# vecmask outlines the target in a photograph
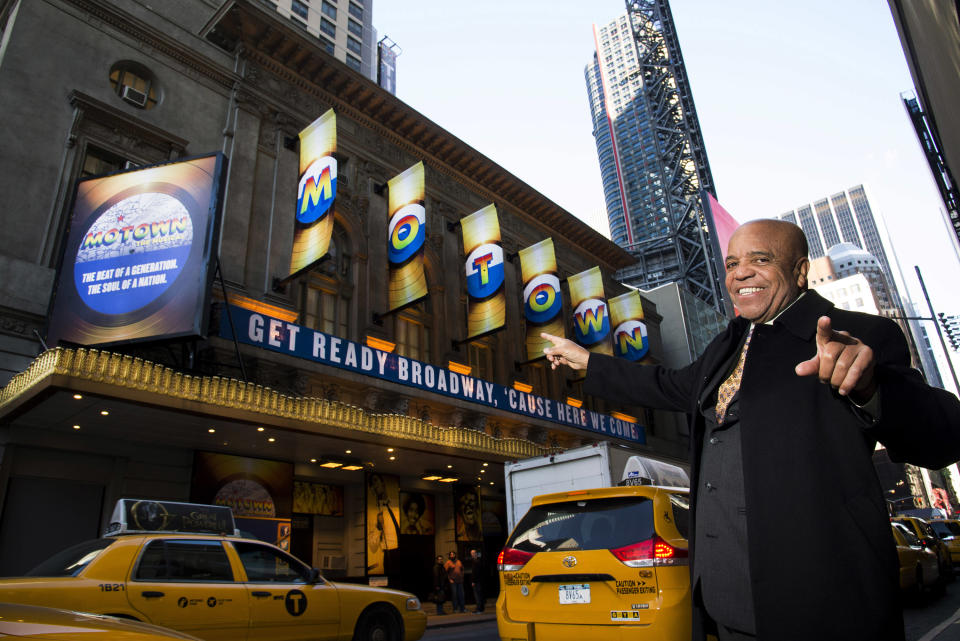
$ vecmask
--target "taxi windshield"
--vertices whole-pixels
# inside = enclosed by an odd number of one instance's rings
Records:
[[[579,500],[535,506],[531,508],[516,527],[506,547],[528,552],[543,552],[573,550],[586,550],[618,548],[653,537],[655,533],[652,501],[644,497],[618,497],[602,499]]]
[[[102,538],[87,541],[70,547],[51,557],[26,573],[26,576],[45,577],[69,577],[76,576],[95,558],[107,547],[114,543],[115,539]]]

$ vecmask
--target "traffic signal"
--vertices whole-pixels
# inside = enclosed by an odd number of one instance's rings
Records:
[[[954,315],[947,315],[943,313],[938,313],[938,319],[949,342],[954,351],[960,350],[960,316]]]

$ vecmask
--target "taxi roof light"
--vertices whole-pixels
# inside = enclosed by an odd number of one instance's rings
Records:
[[[231,508],[226,506],[163,501],[128,499],[119,499],[115,507],[108,526],[104,532],[104,536],[150,532],[172,532],[196,534],[206,534],[235,535],[237,532]]]
[[[504,548],[499,554],[497,560],[497,569],[501,572],[512,572],[521,570],[532,557],[536,553],[523,551],[513,548]]]
[[[688,563],[688,550],[681,548],[674,547],[657,535],[649,539],[618,548],[611,549],[610,552],[620,561],[630,567],[656,567],[661,566],[684,565]]]

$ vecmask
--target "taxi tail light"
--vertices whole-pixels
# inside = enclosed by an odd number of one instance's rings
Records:
[[[508,572],[519,571],[534,556],[534,552],[527,552],[512,548],[504,548],[499,554],[497,560],[497,567],[499,572]]]
[[[688,549],[674,547],[657,535],[650,539],[610,550],[617,559],[629,567],[656,567],[663,566],[684,565],[688,564]]]

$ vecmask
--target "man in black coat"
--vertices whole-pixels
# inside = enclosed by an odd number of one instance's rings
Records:
[[[918,372],[909,367],[909,350],[900,328],[889,319],[840,310],[814,292],[806,292],[809,263],[805,238],[799,227],[782,221],[760,220],[741,225],[731,238],[726,261],[726,287],[740,314],[694,363],[678,371],[590,353],[569,340],[543,335],[554,344],[544,350],[554,368],[561,364],[587,371],[584,391],[622,403],[687,412],[689,418],[692,510],[690,547],[694,638],[702,639],[709,630],[726,639],[871,641],[904,639],[902,616],[898,603],[898,563],[884,499],[871,458],[877,442],[884,444],[892,459],[936,469],[960,459],[960,401],[950,393],[927,386]]]

